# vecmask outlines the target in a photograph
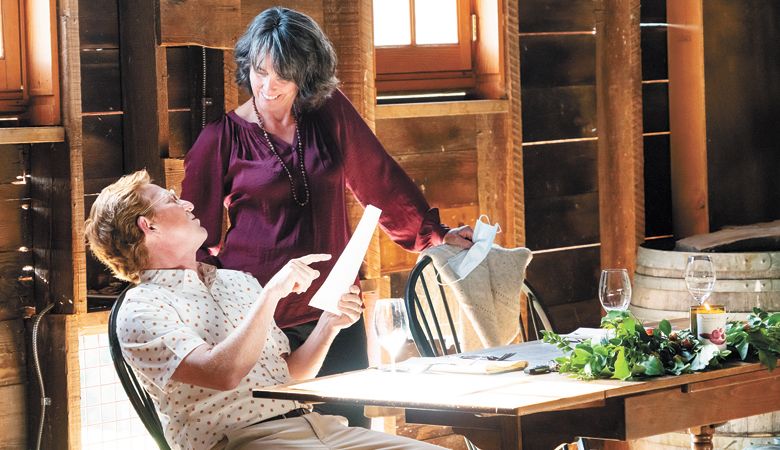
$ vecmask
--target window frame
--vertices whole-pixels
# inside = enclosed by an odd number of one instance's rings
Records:
[[[25,43],[24,39],[25,31],[23,19],[24,15],[23,2],[19,0],[0,0],[0,8],[2,8],[2,34],[4,57],[0,59],[0,113],[16,113],[23,112],[26,104],[26,93],[24,89],[25,71]]]
[[[458,44],[421,45],[385,46],[375,48],[376,88],[379,93],[406,92],[432,90],[441,91],[451,89],[466,89],[473,88],[476,82],[473,60],[474,43],[472,26],[473,14],[470,0],[457,0],[458,32]],[[412,16],[411,32],[414,37],[414,0],[409,0]]]

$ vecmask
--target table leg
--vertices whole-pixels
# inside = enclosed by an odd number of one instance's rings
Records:
[[[691,450],[712,450],[714,449],[712,441],[714,430],[717,425],[705,425],[700,427],[689,428],[688,430],[691,435]]]
[[[501,450],[522,450],[523,448],[521,422],[521,418],[516,416],[504,416],[500,418]]]

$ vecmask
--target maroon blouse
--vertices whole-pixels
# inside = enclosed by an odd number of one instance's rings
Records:
[[[244,120],[231,111],[219,121],[209,124],[202,132],[186,157],[182,196],[196,205],[194,212],[208,232],[208,237],[198,257],[220,267],[245,271],[254,275],[263,285],[290,259],[313,253],[331,253],[332,261],[314,264],[321,274],[304,295],[292,294],[279,304],[275,317],[278,325],[282,328],[316,320],[322,312],[308,306],[309,299],[319,288],[350,238],[344,188],[349,188],[362,205],[372,204],[383,210],[379,224],[391,239],[408,250],[419,251],[441,242],[447,228],[439,223],[438,210],[429,206],[418,188],[386,151],[343,93],[336,91],[320,109],[303,114],[298,118],[311,199],[303,208],[293,200],[287,175],[269,148],[258,125]],[[276,150],[292,170],[299,199],[305,198],[295,147],[269,133]],[[223,207],[227,208],[230,227],[220,247]]]

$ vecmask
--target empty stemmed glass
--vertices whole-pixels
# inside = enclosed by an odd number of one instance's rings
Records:
[[[407,329],[408,329],[406,312],[403,298],[378,299],[374,306],[373,323],[377,338],[381,346],[388,352],[391,362],[391,371],[395,371],[395,362],[398,353],[406,341],[408,336]]]
[[[710,257],[706,255],[693,255],[688,257],[687,263],[684,276],[687,288],[692,297],[696,300],[699,305],[705,302],[713,292],[716,279],[715,269]]]
[[[627,309],[630,303],[632,292],[629,276],[626,269],[604,269],[601,273],[599,284],[599,299],[605,311],[620,310],[622,311]]]

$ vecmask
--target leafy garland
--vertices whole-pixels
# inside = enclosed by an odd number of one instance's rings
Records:
[[[771,370],[775,369],[780,352],[780,312],[770,314],[757,307],[745,322],[728,322],[726,329],[727,350],[720,350],[714,345],[703,342],[688,329],[673,332],[670,322],[662,319],[657,328],[646,329],[630,312],[611,311],[601,320],[601,327],[608,330],[608,338],[587,340],[574,344],[556,333],[543,331],[543,341],[557,346],[565,355],[556,359],[559,365],[558,370],[563,373],[569,373],[581,379],[612,378],[624,380],[666,375],[676,375],[720,367],[728,358],[736,356],[743,360],[756,358]]]

